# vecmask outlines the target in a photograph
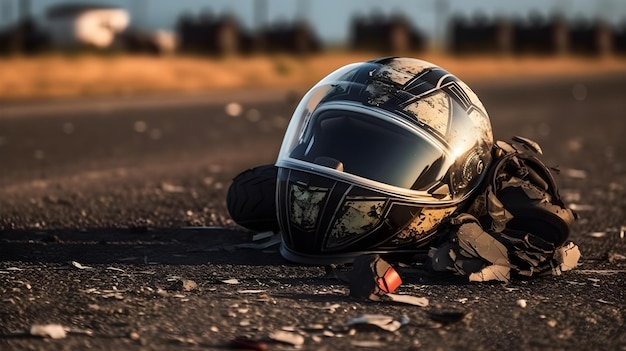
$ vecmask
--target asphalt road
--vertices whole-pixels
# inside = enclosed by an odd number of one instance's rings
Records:
[[[230,349],[232,339],[241,336],[265,342],[270,349],[294,349],[290,345],[269,339],[278,330],[304,336],[302,350],[366,349],[407,350],[526,350],[531,349],[626,350],[626,217],[626,121],[626,76],[604,76],[535,81],[472,84],[489,111],[498,140],[521,134],[541,143],[548,164],[560,167],[561,195],[580,215],[570,239],[579,245],[583,255],[579,268],[561,276],[512,281],[506,285],[496,283],[468,284],[449,276],[434,276],[416,266],[398,268],[405,281],[398,293],[428,298],[427,308],[388,302],[359,301],[349,296],[340,271],[330,272],[323,267],[293,265],[280,258],[276,246],[247,248],[240,245],[253,242],[253,234],[240,229],[228,218],[224,196],[231,179],[242,169],[273,161],[299,92],[280,91],[248,91],[178,96],[137,97],[0,104],[0,350],[109,350]],[[406,322],[394,333],[371,326],[349,325],[352,319],[369,314],[382,314]],[[65,338],[55,339],[30,336],[31,325],[61,324],[68,332]]]

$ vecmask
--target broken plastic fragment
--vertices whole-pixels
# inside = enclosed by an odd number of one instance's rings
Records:
[[[595,207],[591,205],[583,204],[572,203],[568,205],[568,208],[574,211],[581,212],[588,211],[592,211],[596,208]]]
[[[417,306],[424,307],[428,306],[429,302],[428,298],[422,297],[417,297],[409,295],[407,295],[393,294],[389,293],[385,295],[392,299],[392,301],[397,302],[414,305]]]
[[[110,266],[105,269],[110,270],[116,271],[121,273],[125,273],[126,272],[122,269]]]
[[[561,272],[571,270],[576,267],[581,256],[578,246],[572,242],[568,242],[568,243],[558,248],[557,249],[554,255],[554,260],[559,264],[559,268]]]
[[[30,334],[34,336],[47,337],[54,339],[61,339],[66,337],[66,332],[63,326],[58,324],[50,324],[46,325],[32,325],[30,329]]]
[[[293,345],[294,346],[299,346],[303,345],[305,340],[303,336],[297,333],[279,330],[273,332],[269,334],[270,339],[281,342]]]
[[[182,193],[186,191],[186,190],[184,187],[172,184],[167,182],[163,182],[162,184],[161,182],[161,188],[164,192],[171,193]]]
[[[348,326],[363,325],[372,325],[384,330],[391,332],[397,331],[402,325],[406,324],[399,320],[397,320],[390,316],[385,315],[373,314],[367,314],[350,320],[349,319]]]
[[[260,294],[266,292],[266,290],[238,290],[237,292],[240,294]]]
[[[352,346],[364,348],[382,348],[386,345],[382,342],[377,340],[354,340],[350,342]]]
[[[177,279],[169,288],[168,286],[168,290],[177,291],[183,291],[188,292],[193,290],[197,288],[198,285],[195,281],[187,279]]]
[[[234,284],[238,284],[240,283],[237,278],[233,278],[231,279],[223,280],[220,282],[227,284],[236,285]]]
[[[92,269],[92,267],[86,266],[83,265],[78,262],[75,261],[71,261],[71,265],[79,269]]]

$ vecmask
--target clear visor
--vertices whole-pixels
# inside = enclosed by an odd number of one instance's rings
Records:
[[[451,203],[461,201],[468,195],[482,176],[483,170],[481,155],[456,155],[429,134],[400,119],[382,118],[368,112],[366,108],[347,104],[338,109],[336,105],[319,109],[302,124],[299,133],[292,133],[292,140],[285,139],[277,162],[277,166],[307,171],[351,182],[362,186],[427,203]]]
[[[348,110],[328,110],[317,113],[311,120],[302,138],[289,154],[289,158],[305,162],[316,168],[320,166],[399,188],[425,192],[442,179],[451,161],[444,153],[442,149],[422,136],[397,124],[382,120],[378,118]]]

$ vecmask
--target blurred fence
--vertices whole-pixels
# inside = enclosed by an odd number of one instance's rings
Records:
[[[455,16],[449,19],[445,47],[448,52],[456,55],[479,54],[534,55],[579,55],[598,56],[610,54],[626,55],[626,21],[619,25],[610,25],[598,19],[588,20],[569,20],[559,16],[545,16],[531,14],[525,17],[514,18],[493,16]],[[303,20],[284,22],[263,26],[257,30],[246,30],[234,16],[228,15],[215,16],[208,11],[194,16],[187,14],[179,17],[174,33],[152,33],[142,32],[134,28],[118,34],[115,43],[109,50],[152,53],[158,54],[175,51],[211,55],[243,55],[253,53],[276,53],[309,54],[323,51],[324,47],[310,24]],[[362,16],[353,17],[349,25],[349,42],[345,45],[353,51],[371,51],[384,54],[413,53],[427,50],[432,47],[430,38],[412,25],[411,19],[401,14],[385,16],[373,14],[368,17]],[[47,36],[34,20],[26,19],[0,33],[0,53],[34,53],[50,50],[57,50]]]
[[[396,14],[386,17],[382,15],[374,14],[368,17],[358,16],[352,19],[350,30],[350,48],[357,51],[372,51],[394,53],[424,51],[427,47],[427,41],[424,35],[418,30],[412,26],[409,19],[405,16],[400,14]]]
[[[297,21],[290,23],[277,23],[255,32],[245,31],[234,16],[226,15],[215,17],[208,12],[195,17],[186,14],[178,21],[177,32],[180,42],[179,49],[184,52],[203,53],[221,55],[244,54],[260,52],[283,52],[297,54],[307,54],[320,51],[322,47],[320,42],[308,23],[304,21]]]
[[[523,18],[512,19],[503,17],[488,18],[478,15],[471,18],[460,16],[454,17],[450,23],[448,45],[450,52],[457,54],[472,54],[477,53],[526,55],[524,54],[545,55],[560,55],[565,54],[599,56],[614,53],[626,53],[625,41],[626,23],[619,26],[611,26],[601,20],[577,20],[569,21],[559,16],[544,17],[536,14]]]

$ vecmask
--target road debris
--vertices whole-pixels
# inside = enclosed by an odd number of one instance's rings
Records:
[[[390,332],[394,332],[401,328],[404,325],[408,324],[409,318],[404,315],[397,319],[391,316],[384,315],[378,314],[366,314],[359,317],[348,320],[347,326],[367,325],[371,325]]]
[[[394,294],[388,293],[387,292],[386,296],[389,297],[392,301],[401,303],[414,305],[416,306],[425,307],[429,305],[429,301],[427,298],[423,297],[417,297],[409,295]]]
[[[584,212],[591,211],[595,210],[595,206],[584,204],[571,203],[567,206],[572,210],[578,212]]]
[[[521,308],[526,308],[527,306],[527,301],[524,299],[519,299],[516,301],[516,305],[520,307]]]
[[[297,347],[303,345],[306,339],[301,335],[294,332],[287,331],[281,330],[277,330],[269,334],[269,338],[276,341],[292,345]]]
[[[587,174],[585,170],[566,168],[565,169],[561,169],[562,174],[567,177],[575,179],[585,179],[587,178]]]
[[[160,186],[162,191],[169,193],[183,193],[187,190],[184,187],[177,185],[172,184],[167,182],[163,182]]]
[[[235,278],[231,278],[233,279],[222,280],[221,282],[227,284],[233,285],[240,284],[239,280]]]
[[[626,255],[621,254],[614,252],[609,252],[608,255],[608,259],[609,263],[615,263],[618,261],[625,261],[626,259]]]
[[[35,324],[30,327],[30,335],[35,336],[54,339],[61,339],[66,337],[67,333],[65,329],[62,325],[58,324],[53,324],[41,325]]]
[[[333,313],[339,308],[342,306],[339,304],[332,304],[327,306],[319,307],[319,309],[323,310],[327,310],[328,312],[332,314]]]
[[[250,289],[246,290],[238,290],[237,293],[242,294],[261,294],[266,292],[266,290],[255,290]]]
[[[264,351],[268,350],[268,345],[261,341],[255,340],[245,337],[237,337],[231,341],[230,346],[237,349],[245,349],[259,351]]]
[[[356,258],[353,263],[353,268],[349,276],[350,296],[369,299],[377,302],[383,294],[393,292],[401,285],[402,281],[400,277],[392,266],[378,255],[363,255]]]
[[[352,346],[364,348],[380,348],[385,347],[385,343],[382,342],[377,340],[354,340],[350,342]]]
[[[83,270],[90,269],[94,269],[91,267],[83,265],[80,263],[75,261],[71,261],[71,265],[76,268]]]
[[[242,105],[236,102],[230,102],[232,103],[228,103],[225,107],[225,111],[228,116],[232,117],[236,117],[240,116],[243,111],[243,109]]]
[[[175,281],[174,282],[174,283],[168,287],[168,290],[173,291],[181,291],[188,292],[193,290],[197,288],[198,285],[195,281],[187,279],[179,279]]]
[[[558,275],[562,272],[570,270],[575,269],[581,256],[578,246],[571,242],[570,242],[565,245],[558,248],[556,250],[554,257],[555,262],[558,263],[558,267],[553,267],[553,274]]]
[[[105,269],[115,271],[117,272],[124,273],[126,272],[122,269],[110,266]]]

